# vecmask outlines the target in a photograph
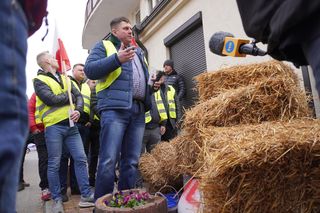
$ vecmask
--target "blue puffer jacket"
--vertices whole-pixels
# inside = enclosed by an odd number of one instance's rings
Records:
[[[133,99],[133,94],[132,90],[133,86],[133,76],[132,63],[131,61],[121,64],[116,53],[106,58],[106,51],[102,42],[103,41],[99,41],[91,51],[86,61],[85,66],[85,73],[88,78],[94,80],[102,79],[107,75],[116,69],[121,66],[122,71],[119,77],[105,90],[101,91],[97,94],[98,102],[98,108],[99,112],[108,109],[127,109],[131,108]],[[144,70],[145,76],[146,87],[146,91],[145,100],[143,101],[146,111],[150,110],[151,104],[151,94],[152,90],[147,84],[149,76],[148,69],[144,62],[144,58],[142,50],[138,47],[136,54],[138,55]],[[114,44],[117,50],[120,48],[121,43],[116,37],[111,36],[109,40]]]

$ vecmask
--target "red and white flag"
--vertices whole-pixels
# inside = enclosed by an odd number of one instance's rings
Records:
[[[71,65],[65,48],[62,40],[58,31],[57,26],[55,28],[55,32],[53,44],[53,50],[52,52],[53,54],[56,58],[58,61],[60,69],[58,70],[60,73],[65,72],[71,69]],[[62,66],[64,65],[65,67]]]

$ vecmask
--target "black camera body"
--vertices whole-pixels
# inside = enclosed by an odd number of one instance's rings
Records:
[[[156,79],[154,80],[155,82],[159,81],[164,74],[164,71],[158,71],[156,75]]]

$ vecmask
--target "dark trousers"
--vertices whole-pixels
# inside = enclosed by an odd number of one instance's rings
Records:
[[[316,87],[317,91],[319,94],[320,96],[320,36],[317,37],[309,41],[304,41],[304,43],[302,45],[303,50],[306,58],[308,62],[312,68],[316,84]]]
[[[155,127],[157,128],[149,129],[145,128],[143,140],[141,152],[141,155],[145,153],[146,152],[150,153],[153,148],[159,143],[161,142],[161,140],[160,127]],[[138,188],[142,188],[143,186],[143,179],[141,175],[140,170],[138,170],[137,176],[136,187]]]
[[[34,143],[34,139],[33,135],[29,133],[22,153],[22,158],[20,164],[19,180],[20,184],[22,182],[24,182],[24,165],[25,157],[28,145],[28,144],[33,143]]]
[[[19,178],[19,183],[24,182],[24,164],[26,152],[28,143],[28,141],[27,141],[23,150],[22,157],[20,165]]]
[[[177,128],[172,126],[171,123],[172,122],[167,122],[166,129],[165,133],[161,136],[161,140],[164,141],[168,141],[172,139],[176,136],[177,136]]]
[[[99,143],[100,127],[100,123],[99,121],[95,121],[90,128],[89,139],[89,157],[88,155],[89,161],[89,182],[90,186],[94,187],[95,185],[96,174],[98,161],[100,144]]]
[[[157,128],[149,129],[146,128],[144,132],[143,142],[142,145],[141,154],[145,153],[145,151],[149,152],[150,153],[153,148],[161,141],[160,127],[155,127]]]
[[[47,188],[49,188],[47,175],[48,161],[48,157],[47,148],[46,146],[44,132],[40,132],[42,133],[35,134],[34,137],[34,143],[35,143],[38,155],[38,169],[40,180],[39,187],[43,190]]]

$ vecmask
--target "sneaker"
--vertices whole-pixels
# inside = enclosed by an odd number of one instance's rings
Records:
[[[63,204],[62,205],[62,200],[56,200],[58,201],[53,201],[52,208],[52,213],[64,213]]]
[[[65,194],[61,194],[62,202],[68,202],[69,200],[69,198],[66,192]]]
[[[50,200],[51,198],[51,191],[50,193],[49,189],[45,188],[47,189],[42,190],[41,196],[41,200],[46,201]]]
[[[80,201],[78,205],[81,208],[93,207],[95,206],[94,201],[94,193],[92,193],[89,197],[85,197],[81,196]]]

